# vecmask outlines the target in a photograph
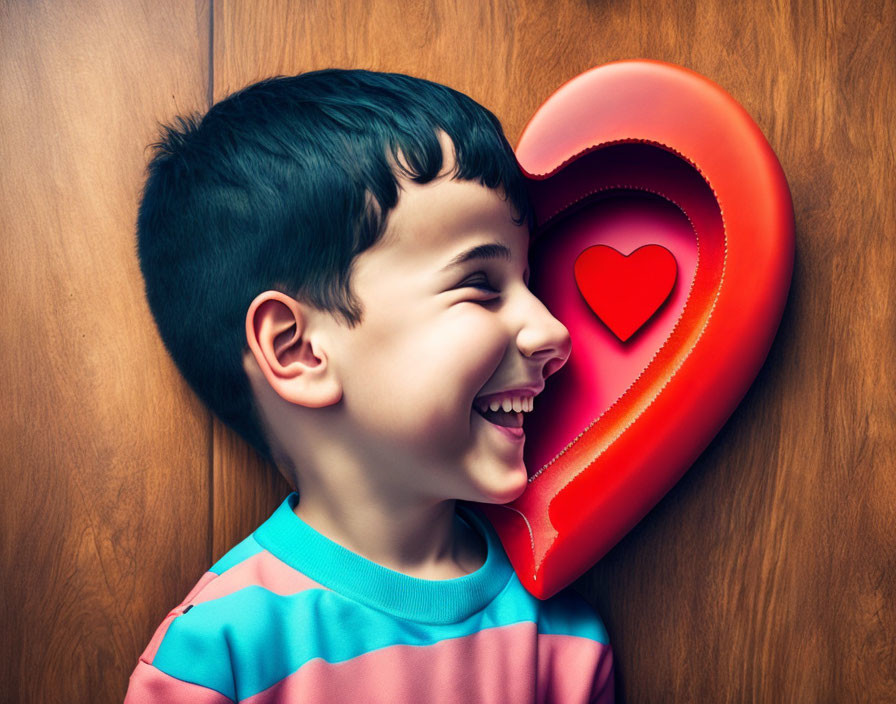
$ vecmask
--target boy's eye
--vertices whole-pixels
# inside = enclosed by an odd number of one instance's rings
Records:
[[[484,274],[480,273],[464,281],[461,285],[461,287],[470,287],[477,288],[493,293],[499,293],[499,291],[493,287],[491,285],[487,277]]]

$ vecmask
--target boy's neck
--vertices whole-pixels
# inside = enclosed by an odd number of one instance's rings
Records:
[[[422,510],[399,516],[391,515],[368,506],[353,509],[350,515],[339,517],[318,509],[317,505],[301,499],[294,509],[295,515],[324,536],[357,554],[382,566],[416,578],[435,580],[451,579],[464,576],[477,570],[485,563],[487,548],[484,538],[455,515],[455,500],[446,501],[427,511]]]

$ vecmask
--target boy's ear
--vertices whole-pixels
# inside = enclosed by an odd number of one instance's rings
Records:
[[[270,290],[258,295],[249,306],[246,317],[246,332],[248,345],[268,383],[284,399],[294,404],[316,408],[330,405],[340,400],[342,395],[341,384],[317,339],[310,336],[308,327],[309,311],[306,305],[281,292]]]

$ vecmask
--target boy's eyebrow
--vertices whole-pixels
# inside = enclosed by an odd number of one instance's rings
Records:
[[[459,265],[475,259],[505,259],[508,261],[512,261],[512,252],[508,247],[500,243],[488,243],[472,247],[455,256],[441,271],[446,271]]]

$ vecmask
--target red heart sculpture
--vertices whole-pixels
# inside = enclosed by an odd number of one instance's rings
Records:
[[[667,492],[708,445],[746,393],[766,357],[781,318],[792,274],[794,221],[791,198],[783,170],[762,133],[743,108],[718,85],[689,69],[654,60],[625,60],[594,68],[565,83],[538,109],[525,128],[515,154],[530,186],[538,227],[530,252],[531,288],[570,331],[573,347],[567,365],[550,378],[527,420],[525,458],[530,473],[528,490],[510,504],[476,504],[495,528],[522,583],[535,596],[545,600],[575,580],[611,549]],[[648,243],[668,248],[678,264],[678,277],[665,304],[635,338],[624,344],[599,321],[577,289],[573,266],[582,252],[597,244],[628,252]]]
[[[677,271],[675,259],[669,250],[659,245],[643,245],[627,256],[606,245],[592,245],[579,254],[574,263],[574,275],[577,286],[591,309],[621,341],[625,342],[651,318],[666,300],[674,287]]]

